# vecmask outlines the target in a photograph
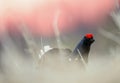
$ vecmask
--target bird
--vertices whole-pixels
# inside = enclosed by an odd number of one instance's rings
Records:
[[[74,57],[79,57],[84,59],[85,63],[88,63],[88,58],[90,50],[90,48],[93,42],[95,41],[93,37],[93,34],[89,33],[85,35],[82,39],[77,45],[74,50],[72,54]]]
[[[93,37],[93,34],[89,33],[88,33],[85,35],[84,36],[76,46],[73,51],[71,49],[67,48],[63,49],[64,48],[53,48],[43,54],[43,58],[44,57],[48,59],[51,59],[55,57],[55,58],[59,59],[57,60],[58,62],[62,55],[62,59],[64,56],[66,61],[66,57],[68,61],[69,57],[71,59],[74,61],[75,58],[78,58],[78,60],[83,59],[86,64],[88,63],[88,58],[91,46],[94,41],[95,41]]]

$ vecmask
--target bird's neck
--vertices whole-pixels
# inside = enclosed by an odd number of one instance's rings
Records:
[[[81,42],[76,46],[76,48],[74,49],[73,54],[75,56],[77,57],[77,56],[80,56],[80,58],[82,57],[86,63],[88,63],[88,55],[89,55],[90,47],[92,45],[86,42]],[[78,51],[80,51],[78,52]],[[83,40],[84,41],[84,40]],[[81,55],[81,56],[80,55]]]

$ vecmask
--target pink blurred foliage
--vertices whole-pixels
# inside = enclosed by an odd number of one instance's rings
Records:
[[[82,23],[94,24],[103,20],[104,20],[107,15],[114,9],[115,5],[115,0],[9,0],[0,0],[1,4],[0,13],[0,29],[1,33],[4,33],[7,27],[8,30],[9,28],[8,24],[17,25],[23,24],[23,23],[28,26],[29,29],[33,34],[38,35],[49,35],[54,34],[54,22],[56,18],[57,13],[59,10],[59,13],[56,24],[58,29],[62,32],[62,31],[66,31],[73,30],[75,25]],[[16,27],[15,28],[16,30]]]

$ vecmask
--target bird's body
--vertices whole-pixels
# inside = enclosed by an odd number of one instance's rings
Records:
[[[86,64],[88,61],[88,57],[90,49],[91,44],[95,41],[94,40],[92,34],[86,34],[83,38],[78,44],[75,48],[73,52],[69,49],[66,49],[54,48],[45,53],[43,56],[47,56],[48,58],[46,59],[53,59],[55,57],[56,58],[57,56],[57,59],[61,59],[61,55],[62,57],[62,58],[66,60],[66,58],[70,58],[73,59],[78,58],[79,61],[82,57],[84,60]]]

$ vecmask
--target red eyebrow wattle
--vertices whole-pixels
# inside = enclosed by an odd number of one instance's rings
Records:
[[[93,38],[93,34],[89,33],[90,34],[86,34],[85,37],[88,38]]]

